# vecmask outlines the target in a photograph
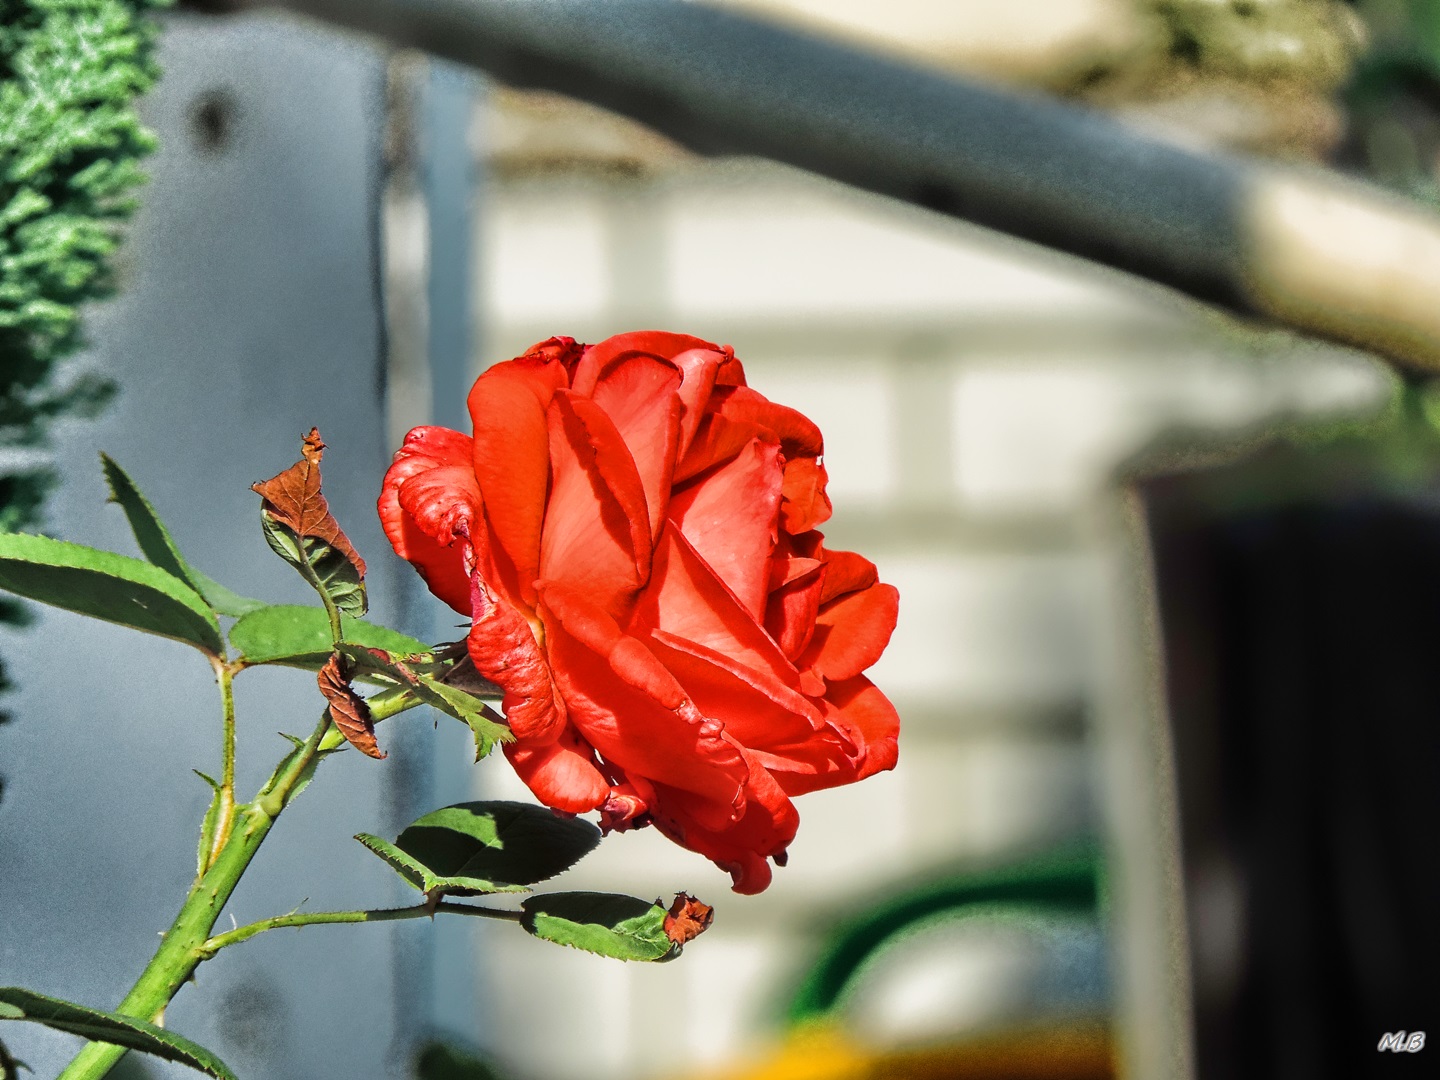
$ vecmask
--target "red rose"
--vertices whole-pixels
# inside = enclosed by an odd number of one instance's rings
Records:
[[[830,515],[820,431],[806,417],[746,387],[743,369],[730,350],[678,334],[637,331],[587,347],[556,337],[482,374],[468,396],[475,437],[432,426],[410,431],[385,478],[378,511],[395,551],[415,565],[436,595],[473,620],[467,648],[479,672],[503,689],[505,715],[517,739],[504,748],[513,767],[541,801],[567,813],[599,809],[606,829],[650,824],[731,872],[737,892],[763,891],[797,829],[793,795],[855,781],[895,765],[898,717],[886,697],[861,673],[880,657],[896,622],[898,593],[878,581],[873,563],[853,553],[828,551],[815,527]]]

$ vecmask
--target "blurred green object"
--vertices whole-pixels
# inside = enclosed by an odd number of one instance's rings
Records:
[[[1368,28],[1371,45],[1355,71],[1346,95],[1351,117],[1350,157],[1381,183],[1423,201],[1440,205],[1440,6],[1432,0],[1357,0],[1355,6]]]
[[[1421,48],[1434,61],[1440,64],[1440,7],[1431,0],[1408,0],[1408,11],[1415,30],[1416,41]]]
[[[861,966],[889,940],[930,917],[980,906],[1002,906],[1017,910],[1075,914],[1099,914],[1104,896],[1103,859],[1098,847],[1086,844],[986,871],[949,877],[922,886],[866,910],[831,929],[817,963],[809,969],[785,1010],[788,1023],[793,1026],[830,1014]]]
[[[501,1074],[483,1058],[450,1042],[430,1042],[422,1048],[416,1059],[416,1080],[501,1080]]]
[[[114,292],[111,258],[121,239],[120,225],[135,210],[134,190],[145,180],[138,162],[155,148],[155,137],[141,125],[134,103],[153,85],[158,73],[152,57],[157,27],[144,13],[170,0],[0,0],[0,531],[14,531],[39,525],[44,498],[58,479],[45,454],[51,421],[62,415],[92,416],[113,394],[112,384],[93,376],[62,380],[58,365],[81,346],[80,305]],[[11,600],[0,603],[0,623],[21,624],[25,612]],[[0,692],[7,685],[0,667]]]
[[[858,911],[833,924],[823,938],[822,950],[788,1000],[784,1038],[761,1057],[741,1060],[700,1075],[709,1080],[875,1080],[882,1077],[903,1077],[907,1080],[1112,1080],[1117,1075],[1114,1046],[1107,1017],[1093,1013],[1055,1013],[939,1039],[932,1037],[875,1045],[846,1013],[848,992],[865,981],[871,961],[893,943],[939,918],[972,916],[993,923],[1017,916],[1044,920],[1101,919],[1106,903],[1104,854],[1096,842],[1084,841],[1003,865],[960,873],[946,873]]]

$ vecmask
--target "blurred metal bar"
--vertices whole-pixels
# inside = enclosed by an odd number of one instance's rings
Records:
[[[465,400],[474,377],[472,343],[476,334],[474,217],[478,177],[469,137],[480,82],[472,71],[452,64],[430,61],[419,96],[420,175],[427,216],[428,255],[426,272],[427,340],[431,393],[431,423],[463,431],[471,425]],[[469,920],[436,920],[429,937],[430,967],[426,1021],[431,1033],[472,1042],[482,1032],[477,973],[481,956],[474,927],[460,924]],[[433,731],[428,809],[475,798],[473,740],[465,727],[447,722]],[[435,641],[453,640],[461,634],[454,611],[442,606],[420,637]]]
[[[228,7],[282,6],[486,70],[508,84],[562,91],[632,117],[701,152],[758,154],[1140,275],[1202,299],[1364,346],[1418,366],[1440,370],[1440,227],[1434,216],[1360,185],[1194,153],[1135,133],[1099,113],[980,86],[705,4],[662,0],[221,0]]]
[[[478,178],[469,136],[478,90],[476,77],[462,66],[431,62],[420,102],[421,148],[421,176],[428,222],[429,253],[426,280],[428,319],[428,350],[432,397],[431,422],[462,431],[469,422],[465,398],[476,373],[471,370],[474,338],[473,281],[475,274],[473,246],[474,210]]]

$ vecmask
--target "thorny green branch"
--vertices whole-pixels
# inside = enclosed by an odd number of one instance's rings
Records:
[[[193,886],[170,928],[163,934],[159,948],[116,1011],[120,1014],[154,1022],[197,967],[213,954],[211,933],[237,884],[279,816],[297,792],[306,772],[326,750],[337,748],[342,740],[331,724],[327,708],[307,741],[288,754],[252,801],[234,808],[229,836],[217,847],[208,867]],[[101,1080],[126,1051],[122,1046],[92,1041],[73,1059],[57,1080]],[[372,714],[376,720],[385,719],[420,704],[416,698],[394,689],[374,696]]]

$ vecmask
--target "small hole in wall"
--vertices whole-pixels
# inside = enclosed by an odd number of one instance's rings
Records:
[[[206,91],[196,98],[190,109],[190,130],[196,147],[203,153],[213,154],[225,151],[234,138],[237,110],[237,104],[232,93],[225,89],[217,88]]]

